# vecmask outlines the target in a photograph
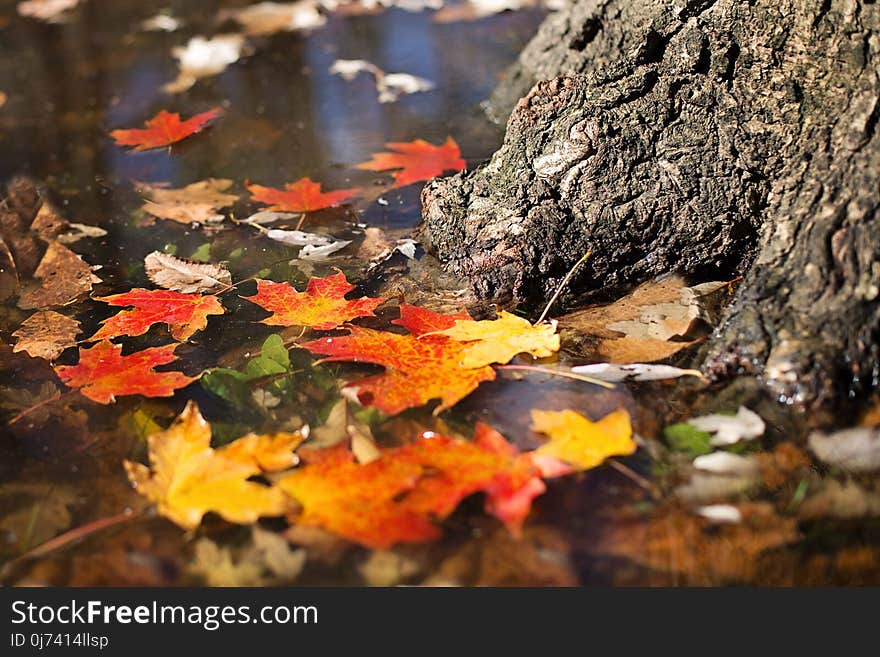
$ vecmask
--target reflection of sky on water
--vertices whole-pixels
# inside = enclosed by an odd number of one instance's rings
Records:
[[[188,92],[168,96],[160,88],[177,74],[170,48],[184,44],[208,24],[199,3],[181,3],[175,9],[191,26],[172,34],[136,32],[131,19],[133,0],[122,0],[103,11],[86,5],[73,22],[50,26],[16,17],[0,33],[0,87],[10,98],[0,117],[0,174],[4,179],[21,172],[43,179],[91,208],[93,216],[123,214],[129,180],[166,181],[178,186],[214,175],[275,185],[307,175],[326,182],[328,187],[369,182],[370,175],[350,168],[390,141],[405,141],[421,137],[437,143],[452,133],[468,157],[489,153],[497,144],[498,132],[473,110],[490,91],[538,21],[538,15],[520,12],[471,23],[443,25],[432,22],[432,13],[391,10],[374,16],[330,17],[326,26],[309,34],[281,34],[253,39],[254,52],[218,75],[200,81]],[[164,150],[133,154],[115,145],[107,133],[113,129],[139,127],[163,107],[186,116],[220,105],[225,114],[207,133]],[[327,70],[338,58],[368,60],[389,72],[403,72],[429,79],[438,86],[434,91],[402,97],[397,103],[379,104],[372,76],[363,73],[350,83]]]

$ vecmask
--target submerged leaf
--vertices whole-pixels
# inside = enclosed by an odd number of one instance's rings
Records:
[[[25,309],[36,309],[68,304],[84,296],[90,292],[94,283],[102,280],[93,274],[90,266],[80,256],[56,241],[52,241],[49,245],[33,275],[36,280],[24,286],[19,296],[18,307]]]

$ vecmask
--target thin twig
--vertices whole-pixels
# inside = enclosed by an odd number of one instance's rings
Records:
[[[534,324],[539,324],[543,322],[555,302],[574,274],[578,267],[588,259],[591,254],[591,250],[588,250],[584,256],[569,270],[559,285],[538,319]]]
[[[17,422],[34,411],[44,406],[59,400],[79,391],[74,389],[62,393],[60,392],[23,410],[9,420],[7,424],[11,425]]]
[[[41,544],[16,558],[12,563],[19,562],[30,559],[43,556],[72,542],[104,529],[130,520],[138,516],[140,512],[127,510],[118,514],[96,520],[63,533]]]
[[[617,388],[613,384],[583,375],[564,370],[556,370],[537,366],[519,365],[503,365],[495,368],[501,370],[518,370],[529,371],[554,376],[558,376],[589,383],[609,389],[613,389]]]
[[[634,482],[640,487],[648,491],[652,498],[657,499],[661,499],[661,494],[658,488],[651,482],[637,473],[627,466],[615,459],[608,459],[606,462],[617,471]]]

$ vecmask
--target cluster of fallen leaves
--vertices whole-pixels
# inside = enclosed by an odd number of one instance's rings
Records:
[[[622,410],[595,423],[573,412],[543,412],[534,428],[550,438],[540,449],[523,453],[487,425],[478,424],[473,441],[424,432],[412,442],[398,447],[376,448],[360,460],[346,442],[324,448],[307,448],[308,428],[291,433],[244,436],[217,449],[210,447],[211,430],[193,401],[168,429],[148,436],[150,467],[128,461],[124,465],[136,490],[156,504],[158,512],[186,529],[195,529],[209,511],[233,523],[250,524],[265,516],[285,516],[298,527],[318,527],[370,548],[386,548],[401,542],[422,542],[440,536],[440,522],[453,512],[462,500],[476,493],[484,494],[486,512],[499,518],[515,536],[519,534],[534,499],[547,489],[542,480],[592,468],[610,456],[631,454],[635,449],[628,417]]]

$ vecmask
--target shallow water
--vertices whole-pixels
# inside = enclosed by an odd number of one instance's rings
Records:
[[[22,174],[44,183],[68,220],[103,227],[107,237],[81,240],[72,247],[90,263],[101,265],[95,297],[148,285],[141,262],[153,250],[228,262],[236,282],[257,275],[302,286],[310,275],[324,276],[338,266],[368,291],[393,295],[389,280],[425,300],[425,280],[409,273],[362,277],[368,262],[356,255],[366,227],[378,227],[397,237],[419,224],[419,185],[375,195],[347,209],[316,212],[303,227],[354,240],[339,258],[305,267],[290,263],[295,251],[228,221],[220,229],[191,227],[164,220],[146,225],[131,181],[168,182],[175,188],[210,177],[232,178],[243,199],[245,180],[275,187],[307,175],[329,187],[376,186],[383,176],[351,168],[391,141],[456,139],[469,166],[482,162],[499,146],[503,132],[485,119],[479,107],[544,17],[541,9],[510,12],[471,22],[435,23],[430,12],[413,13],[392,9],[372,15],[333,16],[315,32],[252,38],[252,53],[182,94],[170,97],[159,89],[177,75],[170,49],[194,35],[216,32],[216,11],[247,3],[179,1],[172,8],[186,26],[174,33],[144,32],[137,27],[165,4],[126,0],[109,3],[85,0],[63,25],[51,25],[17,16],[11,1],[0,8],[0,89],[9,98],[0,111],[0,181]],[[167,584],[203,582],[191,567],[197,537],[235,548],[248,540],[249,531],[209,519],[196,534],[189,534],[147,512],[104,529],[93,524],[145,506],[129,486],[120,463],[124,458],[145,459],[144,435],[168,424],[190,398],[197,401],[220,443],[246,433],[323,425],[338,398],[337,383],[365,369],[342,365],[312,367],[307,353],[291,351],[295,372],[279,406],[240,408],[195,383],[168,399],[122,398],[107,407],[70,396],[3,428],[0,446],[0,553],[8,584]],[[433,544],[400,548],[391,562],[344,543],[301,538],[310,556],[299,582],[317,584],[413,582],[470,584],[711,583],[762,580],[794,581],[800,558],[787,551],[760,573],[744,567],[736,548],[723,554],[737,564],[719,570],[689,554],[686,567],[670,559],[692,545],[652,553],[640,540],[661,542],[666,533],[684,542],[693,524],[670,511],[657,520],[647,477],[659,474],[645,450],[613,467],[554,482],[538,502],[521,541],[510,539],[499,523],[482,515],[479,501],[468,501],[444,525],[446,538]],[[639,434],[656,439],[666,419],[687,414],[681,385],[620,386],[614,391],[541,375],[516,376],[507,371],[437,419],[423,408],[392,418],[367,417],[380,444],[397,445],[424,429],[469,431],[476,419],[490,423],[522,449],[537,444],[526,428],[529,408],[575,409],[596,418],[622,405],[634,414]],[[274,329],[255,322],[264,316],[254,305],[226,296],[230,312],[180,348],[182,370],[193,373],[218,365],[238,368]],[[113,144],[108,130],[137,126],[163,108],[188,115],[222,106],[223,118],[207,131],[169,149],[132,154]],[[62,389],[48,365],[4,348],[0,400],[7,418]],[[437,89],[380,105],[369,75],[349,82],[327,71],[338,58],[370,60],[386,71],[402,71],[434,81]],[[113,311],[96,301],[85,301],[75,311],[87,336]],[[166,343],[165,333],[156,330],[125,345],[127,350]],[[25,315],[10,306],[3,310],[5,340]],[[244,200],[233,208],[242,217],[258,207]],[[58,362],[77,362],[72,348]],[[255,286],[246,282],[237,292],[251,295]],[[384,311],[376,327],[394,316]],[[747,526],[742,541],[755,541]],[[60,535],[63,544],[45,543]]]

